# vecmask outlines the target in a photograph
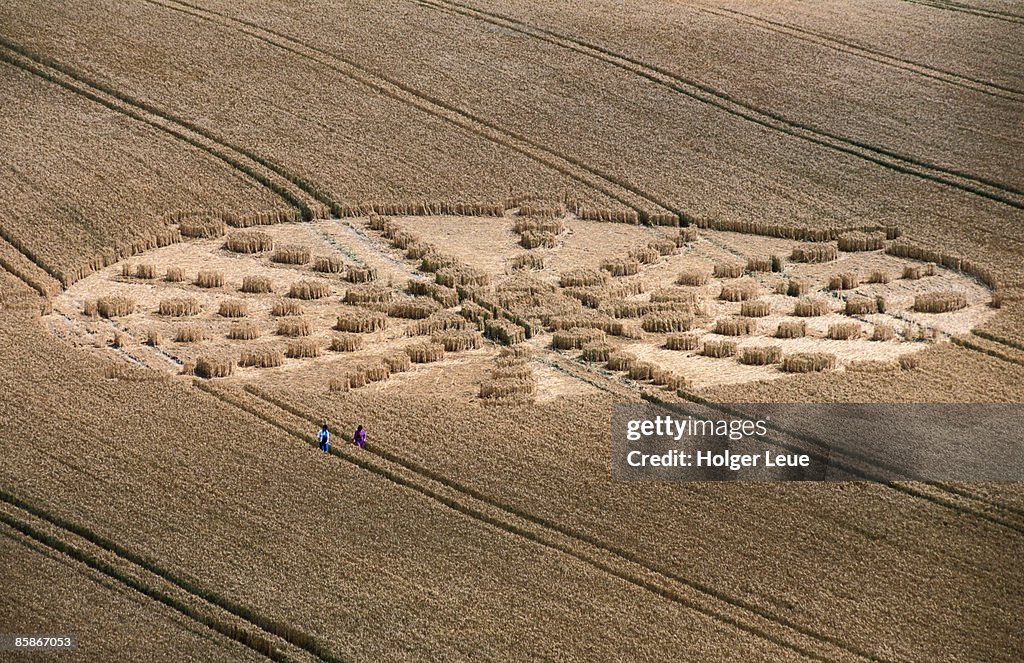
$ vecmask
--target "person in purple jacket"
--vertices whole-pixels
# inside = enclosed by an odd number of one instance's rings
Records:
[[[360,448],[365,448],[366,432],[362,425],[358,425],[356,430],[353,436],[353,441],[356,446]]]

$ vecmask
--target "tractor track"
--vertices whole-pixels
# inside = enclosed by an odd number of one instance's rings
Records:
[[[974,6],[947,0],[901,0],[908,3],[920,5],[938,9],[968,14],[986,18],[1015,23],[1024,23],[1024,16]]]
[[[170,608],[183,616],[228,638],[271,660],[281,663],[295,663],[311,661],[334,663],[342,660],[327,652],[307,634],[258,614],[248,608],[203,589],[82,526],[71,523],[0,488],[0,522],[47,549],[60,553],[108,577],[119,585],[139,593]]]
[[[716,7],[694,5],[693,9],[701,12],[750,24],[763,30],[773,32],[806,42],[838,51],[955,86],[1014,101],[1024,101],[1024,91],[896,57],[887,53],[830,35],[790,24],[780,22],[731,9]]]
[[[707,84],[681,77],[665,69],[574,37],[536,26],[508,17],[449,0],[416,0],[420,5],[465,16],[599,60],[690,98],[766,128],[842,153],[870,162],[890,170],[969,193],[1019,209],[1024,209],[1024,190],[985,178],[942,167],[917,158],[836,134],[789,119],[778,113],[740,100]]]
[[[149,4],[197,18],[258,40],[314,63],[402,104],[511,150],[552,169],[589,188],[596,190],[637,213],[642,222],[652,213],[668,212],[687,222],[693,222],[694,218],[656,195],[620,178],[601,171],[575,158],[555,152],[545,145],[506,129],[495,123],[464,110],[384,74],[367,68],[349,59],[252,22],[176,0],[140,0]],[[325,203],[332,204],[329,200],[321,199]]]

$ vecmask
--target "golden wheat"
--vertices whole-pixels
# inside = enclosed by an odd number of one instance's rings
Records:
[[[757,347],[749,347],[743,348],[738,358],[740,363],[750,365],[766,365],[778,363],[782,360],[782,348],[779,346],[759,346]]]
[[[828,288],[831,290],[847,290],[859,287],[860,283],[860,278],[858,274],[849,272],[832,275],[829,280]]]
[[[757,323],[754,319],[742,317],[733,317],[731,318],[719,319],[715,321],[714,333],[722,335],[733,336],[749,335],[753,334],[757,327]]]
[[[283,365],[285,358],[284,354],[280,350],[271,348],[258,348],[243,350],[238,364],[243,367],[270,368],[277,367]]]
[[[166,269],[164,280],[168,282],[183,282],[185,279],[185,274],[183,268],[172,266]]]
[[[842,322],[836,323],[830,325],[827,332],[827,338],[835,340],[854,340],[863,337],[863,328],[858,322]]]
[[[208,338],[208,334],[205,328],[197,325],[186,325],[180,327],[176,330],[175,341],[181,343],[191,343],[204,341]]]
[[[643,316],[641,320],[641,327],[644,331],[654,333],[684,332],[692,329],[694,322],[693,317],[684,312],[666,311],[650,313]]]
[[[666,337],[665,346],[666,349],[678,351],[693,351],[698,349],[700,341],[700,335],[693,333],[684,333],[682,334],[671,334]]]
[[[338,315],[336,323],[334,328],[338,331],[356,333],[371,333],[385,329],[387,325],[387,316],[383,313],[358,310],[341,311]]]
[[[241,300],[225,300],[220,303],[218,313],[221,317],[234,318],[244,317],[248,315],[248,303]]]
[[[393,298],[393,291],[389,288],[379,285],[358,285],[347,288],[343,300],[347,303],[357,305],[366,304],[385,303],[390,302]]]
[[[828,300],[820,298],[801,298],[795,303],[793,315],[800,317],[813,317],[826,315],[831,312],[831,306]]]
[[[223,286],[224,282],[224,277],[223,272],[212,270],[200,270],[194,282],[195,285],[201,288],[218,288]]]
[[[870,251],[882,250],[885,246],[886,234],[883,232],[873,232],[869,233],[855,231],[840,234],[837,239],[838,249],[847,252]]]
[[[701,355],[714,358],[720,358],[729,357],[735,355],[737,346],[734,341],[722,340],[706,340],[700,352]]]
[[[806,331],[807,325],[805,320],[784,320],[779,323],[775,336],[778,338],[801,338],[806,336]]]
[[[201,311],[201,305],[193,298],[184,298],[178,297],[161,300],[158,305],[158,314],[164,316],[176,317],[193,316],[198,315]]]
[[[196,361],[194,373],[199,376],[207,379],[228,377],[233,374],[234,361],[228,360],[222,358],[206,357],[199,357]]]
[[[742,280],[731,283],[723,284],[719,298],[726,301],[737,302],[752,299],[760,294],[760,288],[756,282],[751,280]]]
[[[834,246],[830,244],[804,243],[794,248],[790,256],[790,260],[794,262],[811,263],[820,263],[829,262],[837,259],[838,255],[838,249]]]
[[[404,349],[413,363],[427,363],[439,361],[444,358],[445,349],[443,344],[425,341],[407,346]]]
[[[271,308],[271,314],[276,317],[289,316],[295,316],[302,315],[303,309],[301,303],[293,300],[279,299],[274,301]]]
[[[271,238],[267,233],[260,231],[240,231],[228,234],[225,240],[225,248],[230,251],[237,253],[245,253],[250,254],[268,251],[273,248],[273,242]]]
[[[276,331],[277,335],[292,337],[309,336],[312,332],[312,324],[308,319],[300,317],[283,317],[278,320]]]
[[[781,369],[785,372],[796,373],[802,373],[819,372],[833,369],[836,365],[836,359],[835,355],[824,353],[796,353],[796,354],[785,356],[782,361]]]
[[[967,300],[966,295],[962,292],[949,290],[947,291],[939,291],[916,295],[914,299],[914,303],[913,307],[915,311],[927,313],[946,313],[962,309],[967,306]]]
[[[106,318],[110,318],[130,315],[134,311],[135,305],[134,300],[128,297],[119,295],[112,295],[98,298],[95,303],[96,309],[99,315]]]
[[[321,299],[330,295],[330,286],[326,282],[307,280],[303,279],[292,283],[288,292],[288,297],[296,299],[309,300]]]
[[[746,317],[765,317],[769,315],[772,310],[768,301],[758,299],[745,301],[741,303],[740,315]]]
[[[260,328],[255,324],[249,321],[241,321],[233,324],[229,329],[227,336],[229,340],[251,340],[260,337]]]
[[[339,256],[330,256],[318,255],[313,257],[313,270],[317,272],[326,273],[340,273],[344,271],[345,267],[344,261]]]
[[[310,262],[311,258],[311,251],[309,247],[305,246],[288,244],[276,246],[271,255],[271,261],[276,263],[287,264],[304,265]]]

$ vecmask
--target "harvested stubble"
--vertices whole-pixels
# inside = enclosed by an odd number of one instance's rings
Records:
[[[369,283],[377,280],[377,273],[376,269],[369,267],[350,266],[346,268],[344,275],[344,279],[351,283]]]
[[[746,317],[765,317],[769,315],[771,308],[769,302],[762,300],[748,300],[741,303],[740,315]]]
[[[815,317],[825,315],[831,312],[831,305],[827,300],[820,298],[801,298],[795,303],[794,310],[794,315],[801,317]]]
[[[966,296],[963,292],[955,291],[937,291],[914,296],[914,310],[918,312],[931,313],[943,313],[950,312],[962,309],[967,306],[967,300]]]
[[[309,338],[299,338],[288,342],[285,353],[287,357],[295,359],[314,358],[320,356],[321,352],[321,345],[319,341]]]
[[[874,270],[868,275],[867,283],[878,284],[886,284],[891,282],[892,276],[889,272],[880,270]]]
[[[362,341],[362,336],[354,333],[335,334],[331,339],[329,350],[337,352],[352,352],[357,350],[361,347]]]
[[[252,254],[271,250],[273,247],[273,242],[271,238],[267,233],[260,231],[242,231],[229,233],[225,240],[225,248],[232,252]]]
[[[678,236],[676,238],[676,246],[681,247],[687,244],[694,242],[698,239],[698,230],[696,226],[688,226],[680,228]]]
[[[608,370],[615,371],[627,371],[639,360],[633,355],[625,352],[617,351],[613,351],[608,358],[606,366]]]
[[[432,342],[421,342],[407,346],[404,350],[413,363],[428,363],[443,360],[445,350],[444,345]]]
[[[144,343],[149,346],[154,347],[160,346],[162,342],[162,338],[161,334],[159,330],[153,329],[147,330],[146,337]]]
[[[846,366],[846,371],[866,373],[881,373],[893,371],[899,368],[898,362],[873,359],[867,359],[863,360],[852,360]]]
[[[251,340],[260,337],[260,328],[255,324],[249,321],[241,321],[233,324],[228,331],[227,337],[232,340]]]
[[[226,231],[226,224],[222,221],[218,219],[209,218],[186,219],[179,223],[178,229],[182,237],[197,239],[207,239],[219,237],[224,235]]]
[[[602,341],[587,344],[582,347],[581,357],[584,361],[593,362],[607,362],[615,347],[610,344]]]
[[[658,261],[662,254],[658,249],[651,246],[645,246],[647,247],[635,248],[629,251],[627,255],[628,258],[642,264],[652,264]]]
[[[494,317],[492,312],[476,303],[472,301],[464,301],[458,314],[466,319],[479,325],[483,325],[486,321]]]
[[[340,273],[345,269],[345,265],[342,259],[337,256],[328,256],[318,255],[313,258],[313,270],[317,272],[326,273]]]
[[[271,348],[259,348],[253,349],[243,350],[238,364],[243,367],[269,368],[281,366],[284,362],[284,354],[279,350]]]
[[[412,361],[409,354],[403,351],[393,351],[382,356],[381,359],[388,367],[391,373],[404,372],[410,370]]]
[[[828,287],[831,290],[847,290],[859,287],[860,283],[860,278],[857,273],[846,272],[830,276]]]
[[[852,322],[833,323],[828,327],[827,338],[835,340],[855,340],[861,338],[863,334],[863,328],[860,323]]]
[[[195,285],[202,288],[218,288],[224,286],[224,277],[223,272],[211,270],[200,270],[194,282]]]
[[[427,272],[435,272],[446,267],[452,267],[459,266],[459,262],[457,258],[436,252],[431,252],[422,256],[421,261],[420,270]]]
[[[734,317],[716,320],[715,324],[714,333],[729,336],[740,336],[753,334],[757,327],[756,321],[750,318],[740,317]]]
[[[446,352],[460,352],[478,349],[482,346],[483,340],[478,332],[467,330],[449,330],[436,334],[433,338],[434,341],[442,344]]]
[[[143,279],[151,279],[155,278],[155,272],[156,274],[155,266],[147,263],[148,264],[140,264],[135,267],[135,274],[136,278]]]
[[[720,340],[707,340],[704,343],[700,353],[701,355],[714,358],[720,358],[729,357],[735,355],[737,346],[734,341]]]
[[[635,380],[651,380],[658,369],[653,363],[638,361],[632,364],[627,370],[628,378]]]
[[[179,298],[162,299],[158,305],[158,314],[163,316],[178,317],[199,315],[201,308],[199,304],[194,298]]]
[[[198,357],[194,370],[195,375],[208,379],[228,377],[233,374],[234,361],[221,358],[209,357]]]
[[[248,275],[244,277],[240,290],[247,293],[255,293],[259,294],[272,292],[272,284],[269,277],[256,275]]]
[[[874,328],[872,333],[871,340],[876,341],[888,341],[894,339],[896,335],[894,327],[888,324],[877,324]]]
[[[782,360],[782,348],[779,346],[760,346],[743,348],[738,358],[740,363],[748,365],[766,365],[778,363]]]
[[[303,312],[303,306],[298,302],[293,300],[279,299],[272,304],[271,310],[271,314],[276,317],[301,315]]]
[[[837,242],[839,250],[849,252],[882,250],[885,246],[886,234],[882,232],[865,233],[865,232],[854,231],[841,234],[837,237]]]
[[[386,303],[391,301],[393,297],[393,291],[389,288],[379,285],[362,285],[348,288],[343,299],[347,303],[356,305],[365,304]]]
[[[295,299],[310,300],[320,299],[329,296],[330,292],[330,287],[326,282],[307,280],[303,279],[292,283],[289,289],[288,296]]]
[[[390,304],[387,308],[387,313],[390,317],[417,320],[422,320],[441,310],[441,305],[433,299],[422,297],[413,298],[397,301]]]
[[[803,243],[794,248],[790,256],[790,260],[794,262],[811,263],[820,263],[829,262],[837,259],[838,255],[838,249],[834,246],[830,244],[810,243]]]
[[[735,302],[748,300],[754,298],[760,294],[760,288],[756,282],[751,280],[742,280],[736,282],[723,284],[719,298],[726,301]]]
[[[168,267],[165,274],[164,280],[168,282],[183,282],[185,279],[185,274],[183,269],[179,267]]]
[[[586,345],[597,342],[602,341],[605,335],[602,330],[591,328],[571,328],[573,329],[558,331],[554,332],[552,338],[552,347],[556,349],[569,350],[582,348]]]
[[[553,233],[541,231],[525,231],[520,238],[520,245],[526,249],[530,250],[538,248],[553,248],[556,244],[556,237]]]
[[[502,401],[511,400],[515,401],[528,400],[536,394],[536,382],[532,379],[490,379],[484,381],[480,384],[479,397],[487,400]]]
[[[491,278],[490,274],[482,270],[468,267],[451,267],[438,270],[435,274],[435,280],[437,284],[448,287],[463,286],[485,286],[491,284]]]
[[[676,280],[676,284],[683,286],[701,286],[707,284],[710,277],[709,271],[703,269],[694,268],[685,270],[679,274]]]
[[[560,286],[564,288],[569,287],[582,287],[602,285],[606,284],[609,279],[606,273],[594,270],[581,268],[568,271],[560,275],[559,280]]]
[[[187,343],[200,342],[206,340],[208,336],[206,329],[197,325],[185,325],[177,329],[174,341],[181,343]]]
[[[795,373],[801,373],[820,372],[833,369],[836,365],[836,359],[835,355],[826,353],[797,353],[783,358],[781,368],[784,372]]]
[[[278,320],[276,332],[278,335],[292,337],[309,336],[312,332],[312,324],[308,319],[300,317],[285,317]]]
[[[487,338],[506,345],[512,345],[524,342],[526,339],[524,328],[510,321],[503,319],[491,319],[484,322],[484,331]]]
[[[630,276],[639,273],[640,269],[640,261],[630,258],[612,258],[603,260],[600,267],[614,277]]]
[[[241,300],[227,300],[221,302],[219,306],[219,315],[223,317],[234,318],[244,317],[248,315],[248,303]]]
[[[114,295],[97,298],[95,306],[99,315],[106,318],[110,318],[129,315],[134,311],[135,303],[131,298],[119,295]]]
[[[666,337],[665,348],[669,350],[682,351],[694,351],[699,347],[700,335],[693,333],[685,333],[681,334],[671,334]]]
[[[684,312],[670,311],[663,311],[646,314],[641,320],[641,328],[645,331],[652,333],[662,333],[683,332],[688,331],[693,328],[694,321],[693,317]]]
[[[540,255],[529,253],[522,253],[513,257],[510,262],[510,266],[513,271],[528,270],[543,270],[545,264],[544,257]]]
[[[371,333],[385,329],[387,325],[387,317],[384,313],[356,310],[344,311],[338,314],[336,323],[334,328],[339,331],[354,333]]]
[[[311,251],[308,246],[290,245],[281,245],[275,248],[270,258],[272,262],[286,264],[304,265],[310,262],[311,258]]]
[[[745,270],[745,265],[740,262],[725,262],[715,264],[713,270],[713,275],[717,278],[736,278],[742,276]]]
[[[779,323],[775,336],[778,338],[801,338],[806,336],[806,331],[807,325],[805,320],[786,320]]]
[[[440,311],[425,319],[418,320],[408,332],[411,335],[426,335],[446,331],[454,331],[466,329],[467,324],[467,320],[458,314],[446,311]]]
[[[98,313],[97,301],[93,300],[87,300],[83,302],[82,314],[87,317],[93,318],[97,317]]]

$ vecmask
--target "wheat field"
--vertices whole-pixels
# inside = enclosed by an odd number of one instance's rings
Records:
[[[0,7],[0,548],[0,633],[77,633],[75,660],[332,661],[1020,660],[1023,656],[1024,492],[1017,483],[622,482],[611,479],[609,414],[616,403],[1024,403],[1024,73],[1024,10],[1001,0],[856,2],[432,0],[334,1],[29,0]],[[330,454],[317,449],[316,432],[325,421],[332,433]],[[369,431],[365,450],[350,444],[357,424]]]

